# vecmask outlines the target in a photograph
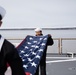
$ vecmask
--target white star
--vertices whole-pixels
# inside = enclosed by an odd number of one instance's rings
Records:
[[[26,49],[28,49],[28,46],[25,46]]]
[[[35,47],[35,45],[30,46],[33,47]]]
[[[44,40],[47,40],[47,38],[44,38]]]
[[[38,55],[35,57],[40,59],[40,56]]]
[[[22,59],[22,61],[25,61],[25,59]]]
[[[27,69],[29,67],[27,65],[23,65],[23,67]]]
[[[28,58],[28,61],[32,61],[32,59],[30,58]]]
[[[44,43],[40,44],[43,46],[46,44]]]
[[[36,64],[34,62],[30,64],[33,66],[36,67]]]
[[[25,53],[22,49],[21,53]]]
[[[40,44],[40,42],[37,43]]]
[[[32,51],[32,49],[31,49],[28,51]]]
[[[31,37],[28,39],[33,40],[33,38]]]
[[[35,48],[39,48],[39,46],[35,46]]]
[[[43,49],[41,49],[37,51],[42,52],[43,52]]]
[[[36,53],[34,52],[31,53],[34,55],[36,55]]]
[[[37,43],[37,41],[32,41],[35,43]]]
[[[30,56],[27,54],[23,55],[26,56]]]
[[[42,38],[39,39],[42,40]]]
[[[32,44],[29,42],[27,42],[27,44]]]

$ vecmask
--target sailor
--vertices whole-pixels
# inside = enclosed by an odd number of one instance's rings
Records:
[[[46,55],[47,49],[47,45],[53,45],[53,40],[51,35],[49,34],[48,33],[49,38],[48,39],[47,44],[42,57],[36,71],[35,75],[39,75],[39,66],[40,68],[40,75],[46,75]],[[36,34],[34,35],[39,36],[43,36],[42,29],[43,28],[36,28],[35,31]]]
[[[5,75],[6,69],[7,71],[7,62],[10,66],[12,71],[12,75],[25,75],[25,73],[23,69],[23,66],[21,58],[20,58],[16,49],[14,46],[15,45],[13,45],[8,41],[5,39],[0,35],[0,75]],[[0,5],[0,27],[2,24],[2,20],[4,17],[6,13],[6,10],[2,7]]]

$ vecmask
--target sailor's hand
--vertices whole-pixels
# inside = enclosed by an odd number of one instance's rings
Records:
[[[51,34],[48,34],[49,37],[51,37]]]

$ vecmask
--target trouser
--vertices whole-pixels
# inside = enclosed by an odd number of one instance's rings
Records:
[[[41,59],[36,71],[35,75],[39,75],[39,67],[40,69],[40,75],[46,75],[46,53],[44,53]]]

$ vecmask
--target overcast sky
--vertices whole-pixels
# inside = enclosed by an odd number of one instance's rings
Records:
[[[22,29],[22,27],[26,28],[30,28],[33,27],[31,28],[35,27],[33,28],[38,27],[44,28],[46,27],[48,28],[59,27],[57,28],[62,27],[76,27],[76,0],[0,0],[0,5],[4,7],[5,8],[7,13],[6,14],[6,15],[3,20],[3,24],[2,28],[17,28],[21,27]]]

